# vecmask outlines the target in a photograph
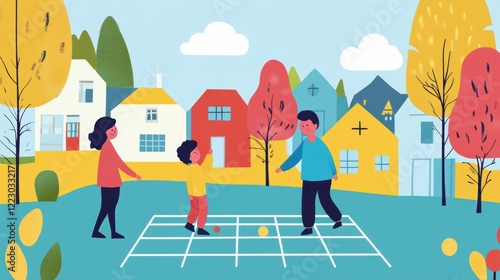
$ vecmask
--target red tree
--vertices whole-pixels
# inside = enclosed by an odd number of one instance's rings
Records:
[[[284,65],[280,62],[276,60],[270,60],[263,66],[258,87],[249,102],[248,109],[248,129],[251,136],[250,138],[255,141],[258,147],[251,147],[251,149],[261,150],[265,156],[256,155],[265,165],[265,184],[269,187],[269,163],[274,154],[273,153],[270,142],[276,140],[285,140],[291,137],[296,131],[297,119],[297,105],[291,90],[287,71]]]
[[[468,163],[475,176],[468,175],[468,183],[477,186],[477,203],[476,212],[481,214],[481,198],[483,190],[491,181],[490,172],[485,169],[495,163],[494,159],[500,155],[500,133],[500,122],[494,118],[500,117],[500,53],[491,48],[479,48],[470,53],[466,58],[462,66],[461,83],[459,94],[450,118],[449,135],[452,146],[460,155],[468,158],[475,159],[475,165]],[[492,163],[485,163],[488,158],[493,158]]]
[[[487,254],[486,259],[486,264],[489,270],[493,271],[493,280],[496,280],[496,274],[499,270],[500,272],[500,250],[492,250]]]

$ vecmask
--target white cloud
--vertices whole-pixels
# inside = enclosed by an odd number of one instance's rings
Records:
[[[181,53],[185,55],[225,56],[241,56],[247,53],[249,46],[248,38],[242,34],[237,34],[234,28],[230,24],[223,22],[211,22],[205,29],[203,33],[196,33],[190,37],[189,42],[185,42],[181,44],[180,49]]]
[[[340,61],[343,68],[352,71],[391,71],[398,70],[402,65],[403,61],[403,57],[397,47],[389,44],[388,40],[384,36],[377,34],[371,34],[364,37],[361,41],[358,48],[350,47],[344,49],[340,57]]]

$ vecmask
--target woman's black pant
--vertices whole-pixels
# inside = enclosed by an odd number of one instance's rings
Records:
[[[94,228],[94,232],[98,231],[106,216],[108,216],[108,220],[110,224],[111,232],[114,233],[116,232],[115,219],[115,212],[117,204],[119,199],[120,191],[120,187],[110,188],[101,187],[101,206],[99,214],[97,218],[96,223]]]

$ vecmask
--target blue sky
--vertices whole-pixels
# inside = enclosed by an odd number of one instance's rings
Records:
[[[342,1],[320,0],[210,0],[185,1],[159,0],[130,0],[125,2],[116,0],[66,0],[72,31],[79,36],[83,29],[89,32],[96,46],[100,25],[109,14],[116,19],[128,45],[133,67],[136,86],[156,87],[156,73],[163,73],[163,87],[184,109],[188,110],[207,88],[225,88],[236,89],[247,102],[258,86],[260,71],[265,62],[271,59],[278,59],[288,68],[294,65],[302,79],[315,67],[335,87],[340,78],[344,79],[347,97],[351,100],[352,96],[368,84],[378,74],[397,90],[405,94],[405,73],[409,36],[414,13],[418,4],[418,0],[392,0],[374,1],[358,0]],[[399,70],[393,71],[371,72],[347,71],[341,66],[340,56],[344,48],[357,46],[363,36],[371,33],[380,33],[403,54],[403,64]],[[180,45],[188,40],[195,33],[202,32],[208,24],[215,21],[228,22],[237,32],[246,36],[249,42],[248,52],[243,56],[185,56],[180,51]],[[500,1],[488,0],[494,30],[499,30],[496,34],[497,42],[500,42],[500,19]]]

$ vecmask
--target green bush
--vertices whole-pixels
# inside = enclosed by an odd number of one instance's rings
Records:
[[[45,280],[55,280],[60,272],[62,264],[62,257],[60,248],[59,243],[56,242],[49,250],[46,255],[42,261],[40,269],[40,279]]]
[[[57,175],[54,171],[46,170],[39,173],[35,179],[35,189],[38,201],[57,201],[59,194],[59,184]]]

